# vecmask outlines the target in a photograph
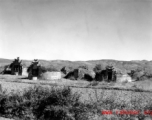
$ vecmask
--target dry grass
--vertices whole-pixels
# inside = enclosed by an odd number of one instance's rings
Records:
[[[92,119],[96,120],[109,119],[109,120],[113,119],[117,120],[125,119],[123,118],[127,119],[127,117],[123,116],[120,117],[120,116],[113,115],[109,116],[105,115],[101,115],[101,110],[112,109],[110,110],[119,109],[131,109],[138,110],[136,109],[144,110],[145,108],[150,109],[152,108],[147,108],[152,106],[152,93],[144,92],[122,91],[124,90],[107,90],[101,89],[81,88],[77,88],[79,87],[88,86],[96,87],[106,86],[130,88],[130,89],[138,87],[141,85],[147,85],[151,84],[151,81],[146,81],[145,83],[140,81],[139,82],[122,84],[120,82],[119,84],[115,83],[109,83],[111,84],[97,82],[93,83],[90,83],[86,81],[80,81],[82,80],[77,81],[65,80],[65,79],[54,81],[43,81],[43,80],[36,82],[38,81],[32,81],[25,79],[21,79],[21,77],[15,76],[0,76],[0,85],[1,83],[3,89],[5,89],[9,92],[18,90],[21,91],[25,91],[23,90],[27,88],[36,85],[42,85],[45,87],[52,88],[50,87],[53,87],[48,84],[55,83],[56,85],[79,86],[77,87],[72,87],[72,92],[76,92],[80,94],[81,96],[80,100],[84,102],[91,103],[94,108],[97,109],[96,113],[93,114],[93,118],[90,119],[94,120]],[[110,103],[106,103],[107,99],[112,100],[108,102]],[[135,116],[129,116],[132,117],[137,117]],[[139,118],[141,116],[137,116]],[[125,105],[124,106],[124,107],[121,106]],[[147,116],[150,117],[152,116]]]

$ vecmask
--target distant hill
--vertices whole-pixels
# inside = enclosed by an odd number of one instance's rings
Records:
[[[13,60],[9,59],[6,59],[0,58],[0,64],[7,63],[9,63]]]

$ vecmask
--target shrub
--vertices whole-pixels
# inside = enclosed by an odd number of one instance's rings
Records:
[[[49,71],[48,72],[60,71],[53,66],[45,67],[44,66],[42,67],[41,68],[42,73]]]
[[[50,67],[45,69],[47,69],[47,71],[52,72],[60,71],[54,67]]]
[[[6,94],[0,94],[0,115],[2,115],[6,113],[5,111],[7,100],[8,99]]]
[[[60,71],[63,73],[67,75],[68,73],[74,70],[74,68],[72,67],[68,67],[64,66]]]
[[[41,67],[41,73],[47,72],[47,71],[46,67],[42,66]]]
[[[74,71],[69,72],[64,78],[66,79],[75,80],[76,80],[75,76],[74,75]]]
[[[87,66],[83,65],[85,66],[81,66],[77,67],[80,68],[88,70],[89,69],[88,66]]]
[[[92,76],[88,74],[84,74],[83,80],[84,79],[88,81],[93,81],[93,77]]]
[[[137,69],[135,70],[131,70],[130,73],[128,73],[131,77],[133,79],[138,80],[136,81],[148,79],[152,78],[152,75],[150,71],[146,70],[141,70]]]
[[[103,69],[101,65],[102,64],[97,64],[94,69],[93,69],[95,73],[100,72],[101,72],[102,68]]]
[[[76,93],[72,93],[71,89],[69,88],[65,88],[61,89],[52,89],[48,97],[45,98],[40,101],[39,101],[34,109],[34,113],[37,119],[46,119],[57,120],[55,119],[62,120],[79,120],[82,116],[86,114],[87,111],[85,111],[85,106],[84,104],[80,102],[79,97],[80,99],[80,95]],[[86,116],[85,116],[86,118],[88,117]]]
[[[63,89],[55,88],[50,89],[48,88],[44,88],[39,86],[35,86],[25,90],[23,93],[17,92],[13,92],[10,94],[4,94],[0,95],[0,115],[8,117],[11,117],[21,119],[32,119],[49,120],[47,119],[56,120],[77,120],[81,119],[83,120],[87,120],[88,116],[86,115],[87,113],[86,105],[79,100],[80,96],[80,95],[76,93],[72,93],[71,89],[66,87],[62,88]]]

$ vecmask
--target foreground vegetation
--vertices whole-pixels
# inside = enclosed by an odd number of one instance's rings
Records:
[[[91,99],[93,99],[90,95],[90,101],[83,101],[83,103],[80,99],[80,94],[72,92],[71,88],[66,87],[60,88],[52,87],[54,88],[46,88],[39,86],[34,86],[36,87],[31,87],[22,92],[12,92],[8,94],[7,92],[3,91],[0,95],[0,115],[4,117],[14,118],[16,120],[51,120],[104,120],[102,119],[109,120],[128,120],[136,118],[138,118],[138,120],[142,120],[146,118],[147,117],[151,118],[151,113],[147,114],[144,114],[144,110],[152,111],[152,103],[151,98],[150,98],[147,93],[147,96],[143,96],[131,95],[131,100],[127,102],[127,99],[124,94],[124,99],[122,99],[116,95],[118,93],[113,93],[110,95],[104,91],[103,90],[100,94],[95,90],[94,92],[96,101]],[[114,114],[116,110],[139,110],[140,112],[141,113],[135,115],[127,114]],[[102,112],[104,110],[109,110],[113,111],[113,114],[109,115],[103,115]]]
[[[72,93],[70,88],[64,88],[60,89],[52,88],[51,90],[47,88],[45,88],[38,86],[40,87],[32,87],[26,90],[22,93],[18,92],[13,92],[9,94],[6,94],[4,91],[0,96],[0,112],[1,116],[10,117],[12,117],[16,119],[20,119],[25,120],[29,119],[29,120],[33,119],[46,120],[50,119],[53,120],[79,120],[83,118],[85,120],[87,120],[87,115],[85,118],[84,116],[86,113],[85,104],[80,102],[79,99],[80,96],[76,93]]]

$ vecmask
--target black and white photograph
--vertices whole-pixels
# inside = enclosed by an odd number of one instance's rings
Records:
[[[152,0],[0,0],[0,120],[152,120]]]

